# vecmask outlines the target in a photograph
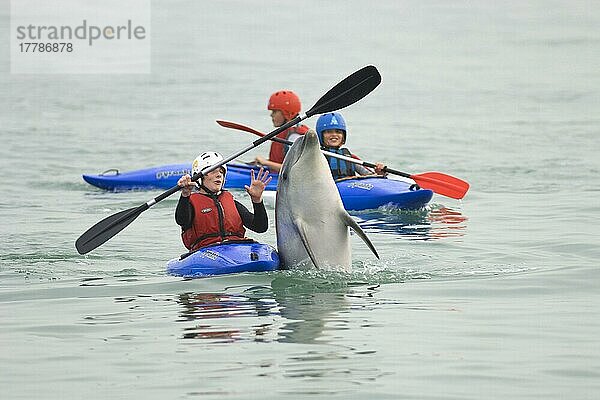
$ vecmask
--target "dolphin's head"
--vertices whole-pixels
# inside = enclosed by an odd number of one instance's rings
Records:
[[[313,174],[317,171],[327,171],[327,174],[330,174],[325,157],[321,154],[320,143],[317,134],[310,129],[306,134],[297,139],[288,151],[280,172],[280,179],[287,180],[297,169],[300,173],[307,174]]]

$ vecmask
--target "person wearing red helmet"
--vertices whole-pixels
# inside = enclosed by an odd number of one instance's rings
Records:
[[[292,90],[283,90],[275,92],[271,95],[268,102],[267,109],[271,111],[271,117],[274,127],[279,127],[293,119],[300,113],[301,107],[301,103],[299,98]],[[266,167],[275,172],[279,171],[288,148],[286,145],[272,141],[268,159],[257,155],[255,162]],[[277,137],[287,140],[293,141],[310,130],[309,127],[303,124],[298,124],[278,134]]]

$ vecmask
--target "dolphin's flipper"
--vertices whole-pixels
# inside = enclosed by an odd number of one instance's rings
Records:
[[[379,256],[374,246],[362,229],[354,219],[343,209],[341,212],[341,217],[345,224],[353,230],[365,243],[377,258],[379,259]]]
[[[315,267],[319,270],[322,266],[318,263],[317,264],[317,259],[312,250],[308,240],[308,236],[305,229],[303,221],[299,218],[294,219],[294,224],[298,232],[306,251]]]

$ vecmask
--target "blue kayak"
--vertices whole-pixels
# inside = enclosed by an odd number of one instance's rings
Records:
[[[420,209],[426,206],[433,196],[433,191],[426,189],[421,189],[413,183],[405,181],[372,176],[340,180],[336,183],[345,208],[349,210],[357,210],[374,209],[385,206],[411,210]],[[100,188],[115,191],[137,189],[168,189],[176,185],[178,179],[185,173],[190,173],[190,164],[173,164],[121,173],[117,170],[109,170],[97,175],[82,175],[85,181]],[[250,181],[250,170],[258,171],[259,167],[242,164],[229,163],[227,176],[225,182],[225,187],[229,189],[243,189]],[[265,197],[270,196],[269,191],[275,191],[277,186],[278,174],[271,174],[272,180],[266,188]]]
[[[408,210],[418,210],[424,208],[433,197],[434,192],[428,189],[422,189],[414,183],[405,181],[374,176],[365,176],[344,179],[336,182],[339,193],[345,209],[349,211],[357,211],[377,209],[382,207],[386,208]],[[268,191],[263,192],[263,198],[266,204],[270,206],[274,206],[276,201],[276,192]]]
[[[250,241],[246,242],[233,242],[225,244],[218,244],[202,248],[182,259],[180,258],[170,260],[167,264],[166,268],[168,274],[176,276],[191,277],[198,277],[247,272],[261,272],[277,270],[279,266],[279,257],[277,251],[272,246],[255,242]]]
[[[88,183],[99,188],[112,191],[138,190],[159,189],[169,189],[177,184],[178,179],[185,174],[191,174],[191,164],[171,164],[160,166],[147,168],[125,172],[121,172],[117,169],[110,169],[100,174],[84,174],[83,179]],[[228,171],[225,183],[225,188],[232,189],[243,189],[245,185],[249,185],[251,169],[258,173],[259,167],[242,164],[232,163],[227,164]],[[277,174],[274,174],[272,180],[266,189],[269,190],[275,190],[277,185]]]
[[[425,207],[431,199],[433,195],[433,191],[426,189],[421,189],[415,184],[409,182],[381,177],[369,176],[340,180],[336,182],[343,203],[346,210],[352,210],[356,211],[370,209],[376,209],[383,206],[387,206],[400,209],[415,210]]]

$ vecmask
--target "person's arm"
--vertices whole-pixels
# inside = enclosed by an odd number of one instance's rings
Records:
[[[250,185],[245,185],[246,191],[250,197],[253,205],[254,214],[250,213],[241,203],[235,201],[236,206],[244,224],[247,228],[259,233],[267,232],[268,226],[268,219],[262,199],[262,194],[265,188],[273,178],[269,176],[269,172],[263,168],[261,168],[255,177],[254,171],[251,171],[251,180]]]
[[[183,230],[189,229],[192,225],[194,217],[194,210],[192,205],[188,197],[181,196],[177,205],[175,216],[176,223],[181,226]]]
[[[251,213],[244,205],[240,203],[235,199],[234,202],[242,220],[244,226],[249,229],[258,233],[263,233],[267,231],[268,227],[268,218],[264,204],[262,201],[259,203],[253,203],[253,209],[254,213]]]
[[[357,174],[362,176],[367,175],[373,175],[374,173],[373,171],[361,165],[357,164],[355,166],[355,170]]]
[[[257,156],[255,159],[259,164],[267,168],[271,171],[275,172],[279,172],[281,169],[282,164],[263,158],[265,157]]]
[[[374,169],[368,168],[360,164],[355,164],[355,169],[358,175],[371,175],[376,174],[381,176],[385,176],[388,174],[382,170],[386,167],[383,163],[380,162],[376,163],[376,164]],[[359,157],[354,154],[352,154],[352,158],[359,160],[361,160]]]
[[[192,189],[196,187],[196,183],[192,182],[190,174],[186,174],[179,179],[177,183],[181,188],[181,195],[175,213],[175,219],[177,224],[181,226],[183,230],[187,230],[192,226],[194,218],[194,210],[192,205],[189,200],[189,196],[191,195]]]
[[[255,161],[264,166],[268,168],[270,171],[279,173],[278,172],[281,170],[282,164],[263,158],[265,157],[257,156],[255,159]],[[301,134],[295,133],[291,133],[287,139],[288,140],[292,142],[293,142],[302,136]],[[312,129],[308,130],[312,132]]]

